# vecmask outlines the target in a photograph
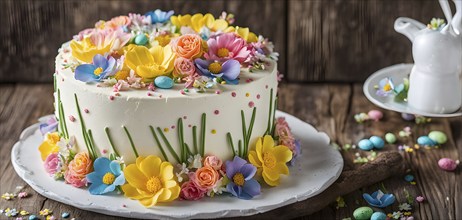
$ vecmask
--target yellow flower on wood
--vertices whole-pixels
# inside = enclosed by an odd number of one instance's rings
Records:
[[[155,45],[149,49],[144,46],[134,46],[129,49],[126,53],[125,60],[126,65],[131,69],[135,71],[137,75],[141,76],[145,81],[152,81],[155,77],[168,74],[172,72],[174,67],[173,65],[175,56],[170,45],[164,47],[157,45]]]
[[[174,179],[173,168],[172,164],[168,162],[163,162],[159,157],[150,155],[152,156],[144,157],[141,156],[136,159],[136,163],[128,165],[123,171],[127,183],[121,187],[125,196],[131,199],[138,200],[144,207],[151,207],[155,205],[159,202],[169,202],[175,200],[180,195],[180,186]]]
[[[286,164],[288,162],[292,159],[292,153],[290,149],[286,146],[282,145],[275,146],[273,138],[269,135],[266,135],[262,138],[260,137],[256,144],[256,149],[249,152],[248,156],[250,163],[257,167],[257,171],[258,175],[262,176],[264,180],[267,184],[271,186],[275,186],[279,185],[280,181],[280,174],[289,175],[289,170]]]
[[[59,147],[57,145],[58,141],[59,143],[60,138],[59,134],[56,132],[52,132],[54,133],[47,133],[44,140],[40,146],[39,145],[39,150],[41,154],[41,158],[44,162],[48,156],[49,155],[53,153],[57,153],[59,151]]]

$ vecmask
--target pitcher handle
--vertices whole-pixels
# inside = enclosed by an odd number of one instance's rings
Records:
[[[413,41],[417,32],[425,28],[427,26],[422,23],[413,19],[405,17],[400,17],[395,20],[394,27],[395,31],[404,35],[409,38],[411,42]]]

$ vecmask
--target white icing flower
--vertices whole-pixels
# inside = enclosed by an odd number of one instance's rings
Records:
[[[123,156],[117,156],[115,160],[117,162],[120,164],[124,164],[125,163],[124,160]]]
[[[197,169],[202,167],[202,158],[200,154],[196,154],[198,155],[190,156],[192,157],[188,158],[189,166],[189,168],[197,168]]]
[[[176,168],[180,170],[180,172],[176,172],[175,175],[177,176],[178,182],[183,182],[183,179],[185,175],[186,177],[189,172],[189,169],[187,167],[185,163],[180,164],[182,165],[178,164],[177,164]]]
[[[223,194],[221,193],[226,192],[226,185],[223,185],[223,177],[219,179],[216,183],[214,187],[207,192],[208,197],[209,196],[213,196],[213,194]]]

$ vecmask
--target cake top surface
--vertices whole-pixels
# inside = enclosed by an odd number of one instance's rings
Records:
[[[151,96],[154,92],[172,97],[190,94],[198,97],[209,94],[219,94],[223,92],[229,92],[261,78],[275,71],[278,54],[273,51],[274,45],[262,36],[258,36],[244,27],[232,26],[235,16],[223,12],[219,19],[210,14],[174,15],[173,11],[166,12],[158,10],[148,12],[144,15],[131,13],[127,16],[119,16],[106,21],[98,21],[93,28],[88,28],[75,35],[73,40],[68,43],[63,44],[56,61],[56,69],[62,68],[63,78],[71,78],[73,83],[79,83],[91,91],[119,94],[123,92],[135,96]]]

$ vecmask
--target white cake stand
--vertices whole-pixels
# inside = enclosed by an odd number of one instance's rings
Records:
[[[99,196],[91,195],[88,190],[75,188],[61,181],[55,181],[45,173],[38,149],[42,139],[37,123],[24,130],[19,141],[14,146],[12,152],[12,163],[18,175],[40,194],[51,199],[85,210],[111,215],[133,218],[154,219],[212,218],[223,217],[247,216],[265,212],[312,197],[320,193],[333,183],[339,176],[343,167],[343,160],[339,152],[329,145],[330,139],[325,133],[319,132],[312,126],[286,113],[278,111],[276,117],[285,117],[292,129],[294,135],[301,139],[302,147],[302,154],[294,166],[290,168],[290,177],[284,178],[280,186],[273,188],[263,187],[261,195],[251,200],[242,200],[225,195],[212,198],[206,198],[199,201],[175,201],[171,203],[146,209],[137,202],[116,194]]]
[[[363,86],[363,91],[366,97],[374,104],[382,108],[398,112],[431,117],[451,117],[462,116],[462,108],[456,112],[447,114],[443,114],[431,113],[418,110],[408,106],[407,102],[396,102],[392,96],[388,97],[384,97],[376,95],[376,90],[375,86],[379,84],[379,81],[387,77],[391,77],[395,85],[398,85],[402,83],[404,78],[407,78],[411,71],[413,64],[397,64],[379,70],[372,74],[365,82]]]

